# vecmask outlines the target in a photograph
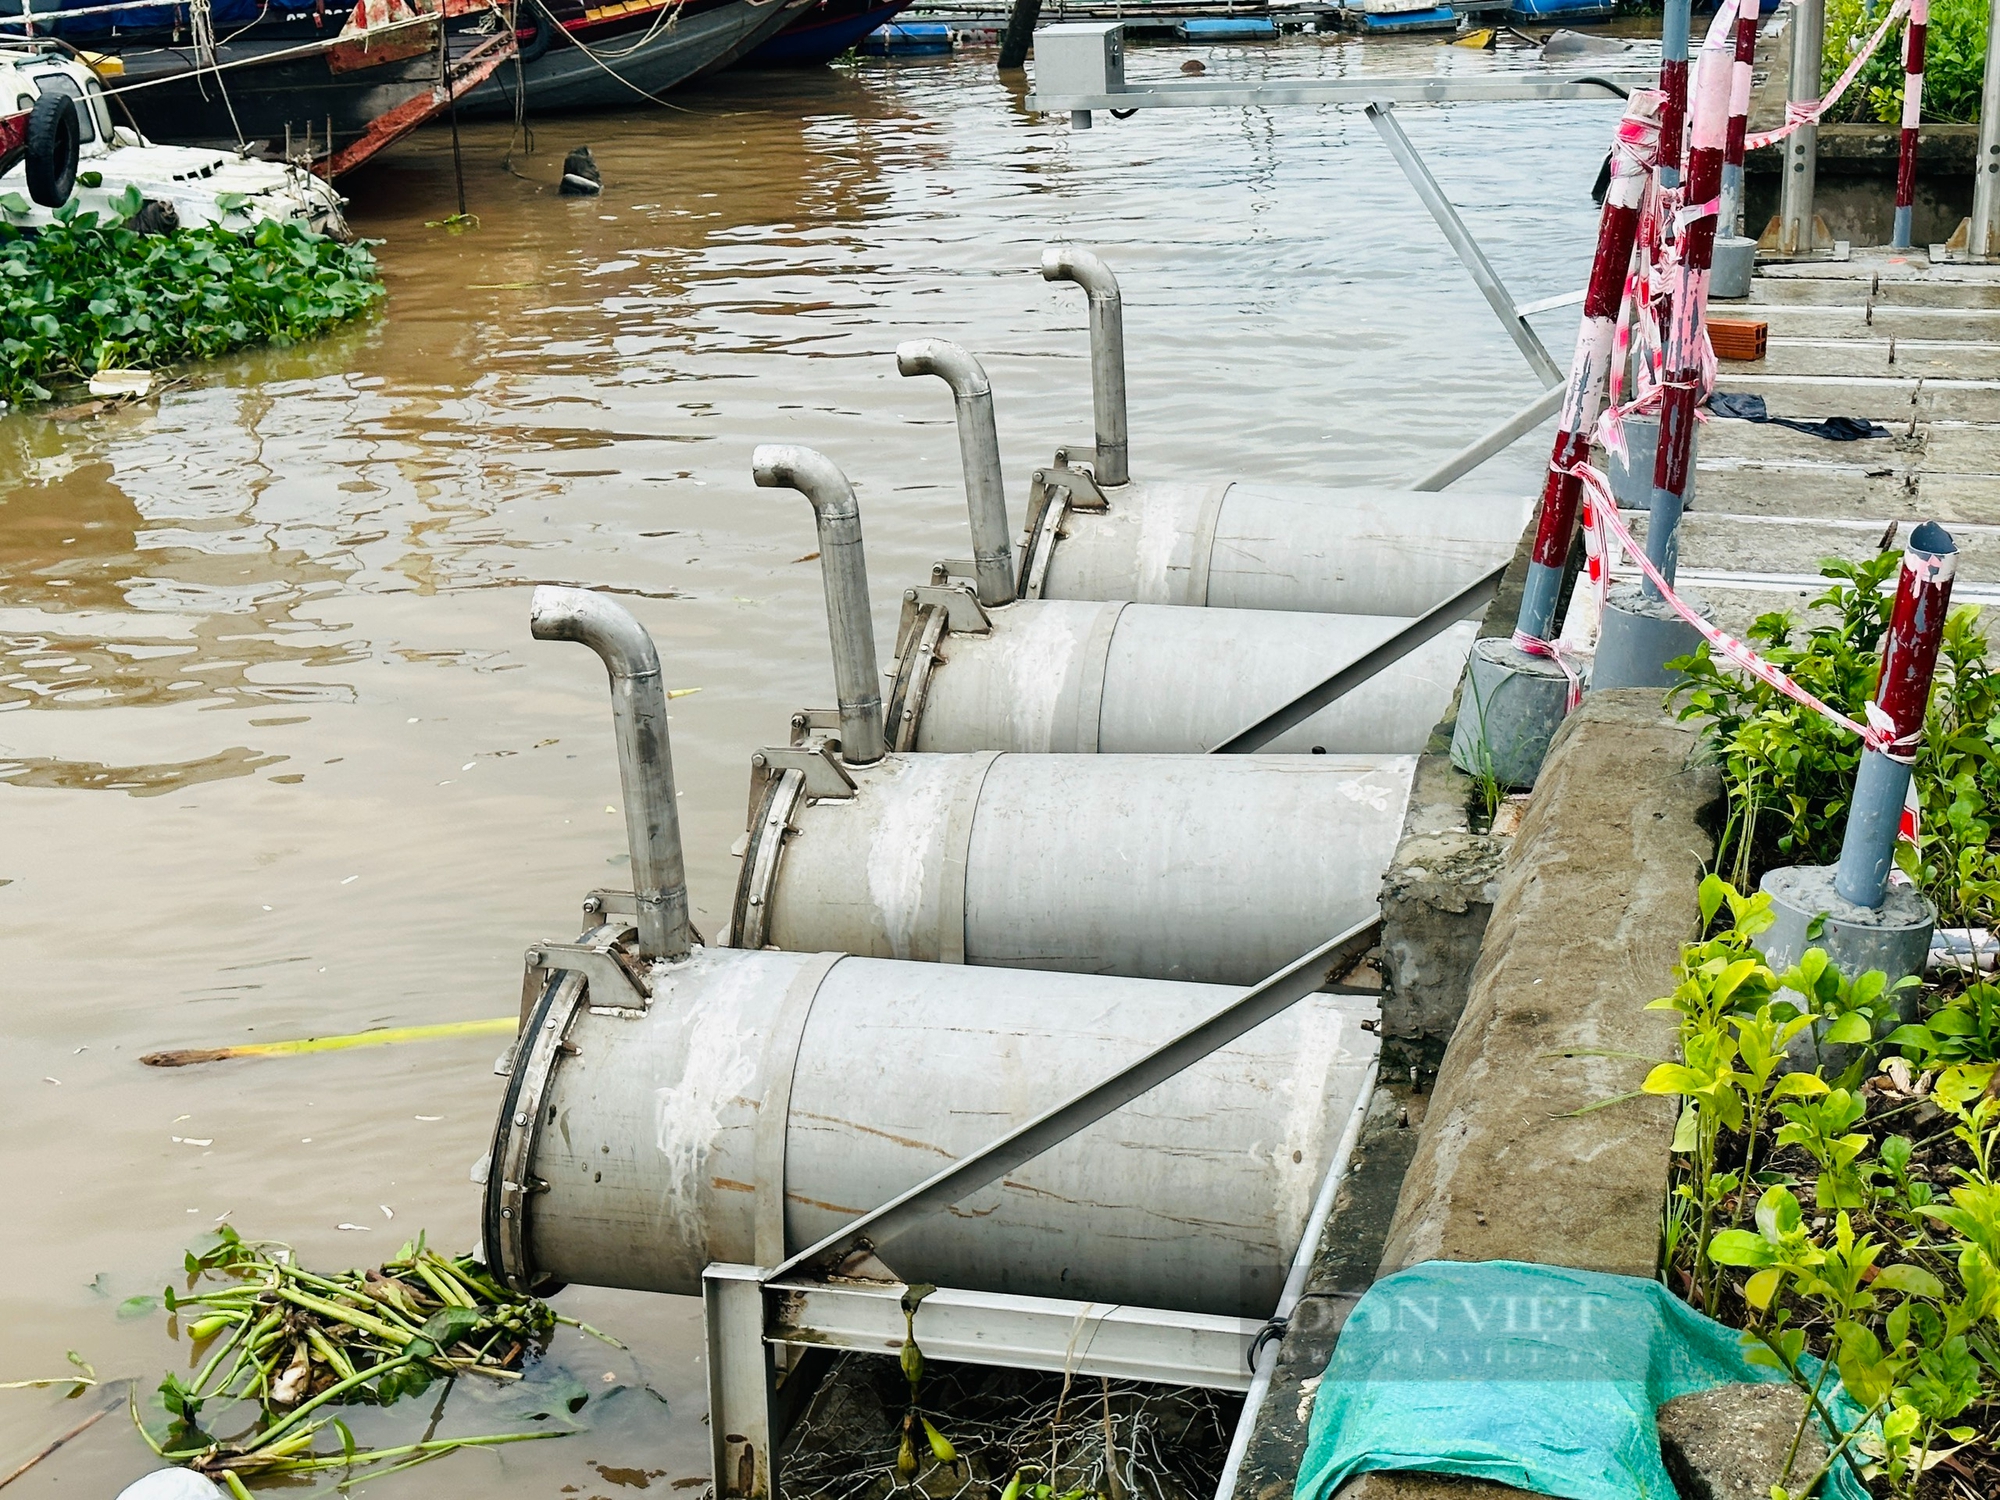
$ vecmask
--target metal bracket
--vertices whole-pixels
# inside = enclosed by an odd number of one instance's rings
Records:
[[[806,776],[800,769],[784,769],[762,779],[765,793],[760,806],[754,813],[732,913],[730,945],[740,948],[763,949],[768,936],[769,904],[787,837],[796,831],[790,821],[806,791]]]
[[[840,727],[839,709],[806,709],[794,713],[790,721],[790,735],[789,744],[793,747],[809,747],[827,738],[837,739]]]
[[[585,935],[588,941],[576,943],[540,943],[526,950],[525,969],[530,979],[537,973],[569,972],[581,975],[589,989],[589,1004],[594,1008],[635,1009],[642,1011],[651,1004],[651,982],[637,974],[622,961],[621,946],[636,936],[636,930],[630,926],[608,925]]]
[[[927,606],[935,606],[945,611],[949,631],[956,634],[988,634],[991,629],[991,620],[970,585],[959,583],[941,585],[922,585],[905,591],[898,639],[909,629],[915,615]]]
[[[914,749],[933,667],[940,659],[939,649],[948,621],[947,609],[934,605],[916,608],[907,602],[899,636],[885,721],[890,751],[902,752]]]
[[[845,799],[856,795],[856,784],[836,757],[831,744],[821,742],[800,746],[765,748],[752,756],[753,776],[767,777],[791,770],[802,771],[806,795],[815,799]]]

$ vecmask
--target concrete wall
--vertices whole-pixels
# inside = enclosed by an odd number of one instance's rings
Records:
[[[1514,1259],[1641,1276],[1654,1274],[1673,1123],[1670,1101],[1642,1098],[1578,1116],[1573,1110],[1635,1089],[1647,1065],[1603,1056],[1563,1056],[1581,1050],[1665,1056],[1674,1044],[1673,1017],[1643,1007],[1668,989],[1681,942],[1695,936],[1697,878],[1714,851],[1707,824],[1720,793],[1714,770],[1690,765],[1696,731],[1665,716],[1656,690],[1591,693],[1557,736],[1518,833],[1500,862],[1465,1006],[1443,1055],[1431,1095],[1380,1103],[1363,1136],[1361,1160],[1319,1249],[1305,1299],[1280,1345],[1278,1371],[1249,1452],[1239,1493],[1248,1500],[1288,1500],[1310,1420],[1312,1392],[1348,1308],[1373,1279],[1428,1259]],[[1413,1475],[1375,1475],[1345,1486],[1340,1500],[1495,1500],[1520,1493],[1502,1486]],[[1379,1222],[1385,1183],[1407,1160],[1380,1259],[1372,1271],[1356,1256]]]
[[[1819,127],[1814,206],[1834,235],[1855,245],[1884,245],[1890,240],[1900,131],[1893,127],[1848,124]],[[1927,125],[1920,127],[1914,203],[1914,242],[1919,248],[1946,241],[1970,212],[1977,126]],[[1777,212],[1784,147],[1782,143],[1748,153],[1745,163],[1745,232],[1756,238]]]

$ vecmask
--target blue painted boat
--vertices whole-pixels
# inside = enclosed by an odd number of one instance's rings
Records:
[[[1532,21],[1573,21],[1611,18],[1615,10],[1614,0],[1513,0],[1507,13],[1510,19]]]
[[[783,31],[750,54],[738,67],[759,69],[823,66],[857,45],[869,33],[894,20],[912,0],[821,0]]]
[[[868,55],[894,55],[939,54],[952,52],[952,41],[949,27],[943,23],[923,22],[891,22],[867,33],[858,44],[857,50]]]
[[[1457,13],[1450,5],[1441,5],[1428,9],[1388,13],[1349,12],[1360,20],[1364,31],[1374,33],[1437,30],[1455,30],[1457,25]]]
[[[1188,40],[1202,40],[1260,38],[1272,38],[1277,34],[1276,24],[1267,18],[1249,17],[1228,17],[1224,18],[1201,18],[1184,20],[1179,27],[1181,35]]]

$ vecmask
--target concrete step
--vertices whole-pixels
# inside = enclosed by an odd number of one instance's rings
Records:
[[[1897,423],[1890,429],[1896,436],[1843,442],[1817,438],[1774,423],[1758,423],[1715,417],[1701,427],[1697,439],[1697,460],[1729,458],[1775,462],[1795,461],[1868,471],[1923,465],[1928,455],[1926,437],[1906,438],[1907,423]]]
[[[1897,307],[1878,304],[1871,309],[1862,303],[1832,305],[1762,304],[1712,303],[1711,316],[1759,318],[1766,322],[1772,337],[1823,339],[2000,339],[2000,305],[1987,310],[1956,307]]]
[[[1771,338],[1765,359],[1757,361],[1723,361],[1718,377],[1726,383],[1732,376],[1763,374],[1808,376],[1891,375],[1990,380],[2000,375],[2000,344],[1977,340],[1853,339]]]
[[[1931,498],[1920,494],[1922,478],[1897,469],[1869,471],[1806,463],[1780,464],[1721,459],[1700,461],[1696,473],[1694,502],[1696,509],[1793,516],[1816,515],[1844,519],[1871,517],[1921,519],[1930,514]]]
[[[1906,425],[1913,413],[1927,418],[1969,421],[2000,421],[2000,380],[1952,380],[1896,376],[1797,376],[1766,372],[1759,366],[1730,363],[1720,367],[1718,389],[1764,395],[1768,409],[1777,415],[1817,418],[1833,415],[1852,415],[1893,425],[1900,421]]]
[[[1922,467],[1927,473],[2000,476],[2000,428],[1985,424],[1939,423],[1921,427]],[[2000,479],[1996,479],[1995,487],[2000,490]]]
[[[1983,309],[2000,308],[2000,277],[1989,267],[1943,268],[1921,276],[1882,274],[1867,266],[1847,267],[1788,268],[1782,271],[1761,269],[1751,284],[1751,304],[1832,305],[1863,305],[1872,297],[1878,306]]]
[[[1685,515],[1681,533],[1681,564],[1686,568],[1754,575],[1817,575],[1823,561],[1833,558],[1861,561],[1889,547],[1902,547],[1918,521],[1908,518],[1859,518],[1844,520],[1698,511]],[[1955,523],[1950,528],[1960,552],[1958,581],[1971,590],[2000,591],[2000,524]],[[1641,512],[1626,518],[1636,537],[1644,538],[1647,517]]]

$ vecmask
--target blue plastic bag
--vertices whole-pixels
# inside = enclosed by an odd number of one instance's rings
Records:
[[[1362,1472],[1400,1470],[1476,1477],[1567,1500],[1677,1500],[1661,1460],[1654,1411],[1672,1398],[1725,1384],[1784,1381],[1781,1370],[1750,1364],[1739,1333],[1700,1314],[1655,1281],[1541,1265],[1498,1262],[1428,1262],[1381,1280],[1354,1306],[1318,1389],[1295,1500],[1330,1500],[1341,1484]],[[1836,1462],[1820,1493],[1838,1500],[1867,1500],[1867,1493],[1844,1462]],[[1830,1381],[1821,1398],[1837,1421],[1850,1428],[1864,1414]],[[1809,1469],[1791,1476],[1794,1489],[1812,1476]]]

